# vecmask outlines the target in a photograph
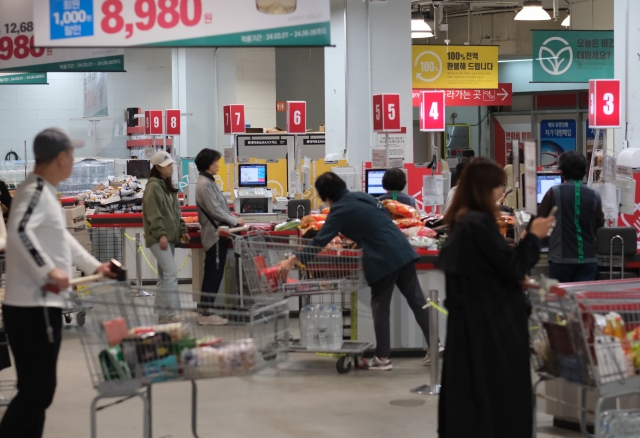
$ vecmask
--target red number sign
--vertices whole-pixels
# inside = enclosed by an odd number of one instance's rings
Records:
[[[608,79],[604,80],[589,80],[589,128],[617,128],[621,126],[620,95],[620,80],[616,79]]]
[[[397,131],[401,129],[400,116],[400,94],[380,94],[373,96],[373,128],[375,132],[384,131]]]
[[[422,93],[420,112],[420,131],[445,131],[445,96],[444,91],[423,91]]]
[[[224,134],[230,134],[245,133],[245,120],[244,105],[240,104],[236,104],[232,105],[227,105],[223,107],[224,119]]]
[[[18,59],[24,59],[30,56],[37,58],[43,56],[46,48],[34,48],[34,36],[20,35],[13,37],[8,35],[0,38],[0,60],[7,61],[14,57]]]
[[[306,102],[300,101],[287,101],[287,133],[306,133]]]
[[[180,135],[181,110],[177,109],[165,109],[166,133],[168,135]]]
[[[150,127],[148,128],[151,135],[160,135],[164,133],[163,128],[163,110],[148,110],[149,116],[149,121]],[[146,120],[146,115],[145,118]]]
[[[151,132],[151,128],[150,130],[151,125],[150,120],[150,111],[146,110],[145,109],[144,113],[145,134],[150,136]]]

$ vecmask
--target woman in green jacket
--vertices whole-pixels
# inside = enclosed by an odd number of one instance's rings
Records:
[[[186,241],[190,240],[185,222],[181,217],[181,212],[176,190],[171,181],[174,161],[169,153],[162,151],[155,154],[151,159],[152,168],[150,173],[150,177],[145,189],[142,207],[145,241],[146,247],[150,249],[157,261],[158,277],[155,309],[159,314],[159,323],[163,324],[184,321],[184,317],[180,314],[181,307],[178,291],[177,269],[174,259],[175,245],[179,242],[181,237]]]

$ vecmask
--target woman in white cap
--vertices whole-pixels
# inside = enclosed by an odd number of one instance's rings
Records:
[[[150,249],[157,261],[158,273],[158,291],[155,304],[156,310],[159,314],[159,323],[164,324],[184,321],[184,317],[179,313],[181,309],[178,288],[177,268],[174,259],[175,246],[182,238],[186,241],[190,240],[185,222],[181,217],[181,212],[177,194],[178,190],[172,184],[173,165],[174,161],[169,153],[162,151],[155,154],[151,159],[152,168],[150,173],[150,177],[145,189],[142,207],[145,241],[146,247]]]

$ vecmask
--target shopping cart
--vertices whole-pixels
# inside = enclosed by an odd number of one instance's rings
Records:
[[[595,436],[600,437],[602,405],[604,401],[631,394],[640,393],[640,378],[637,374],[640,369],[640,284],[636,281],[614,281],[596,282],[568,287],[549,281],[544,281],[539,284],[531,284],[528,292],[533,309],[530,325],[531,341],[533,351],[532,364],[541,379],[534,385],[534,394],[539,383],[546,380],[558,378],[573,382],[581,387],[580,425],[582,433],[587,437],[587,390],[596,389],[599,394],[595,409]]]
[[[141,290],[116,281],[93,285],[89,290],[93,308],[88,311],[85,326],[78,329],[93,385],[98,393],[91,405],[91,436],[96,437],[96,412],[120,401],[98,408],[97,404],[102,398],[119,397],[125,399],[140,397],[144,403],[144,437],[151,437],[152,384],[168,381],[192,381],[192,434],[197,437],[197,380],[251,374],[280,362],[286,359],[286,347],[280,340],[288,339],[289,327],[287,302],[269,297],[244,297],[242,306],[238,297],[219,295],[216,303],[210,306],[208,311],[230,321],[226,326],[198,326],[198,317],[201,312],[192,300],[192,292],[169,292],[155,289],[152,297]],[[159,314],[180,315],[185,321],[159,325]]]
[[[325,248],[311,248],[307,246],[309,240],[293,236],[282,237],[259,233],[256,233],[237,239],[234,245],[239,256],[242,275],[240,283],[240,296],[244,296],[245,290],[250,297],[275,296],[285,298],[301,296],[301,308],[307,303],[322,304],[334,304],[343,315],[343,340],[341,348],[332,350],[317,348],[309,348],[298,340],[288,343],[290,352],[308,352],[335,355],[339,357],[336,366],[338,372],[342,374],[350,372],[353,364],[358,365],[364,351],[370,348],[373,344],[356,340],[356,291],[366,285],[363,268],[362,250],[342,249],[337,245]],[[291,255],[306,252],[316,254],[304,267],[300,266],[290,272],[289,277],[284,281],[278,277],[279,263]]]

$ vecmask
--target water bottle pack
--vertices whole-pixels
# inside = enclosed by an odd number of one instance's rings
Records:
[[[636,410],[615,410],[613,411],[608,411],[602,414],[600,422],[601,424],[601,432],[598,438],[630,438],[640,436],[640,411]]]
[[[307,305],[300,311],[300,323],[301,345],[310,350],[338,350],[342,348],[343,325],[342,312],[336,305],[330,304],[317,304],[313,305]]]

